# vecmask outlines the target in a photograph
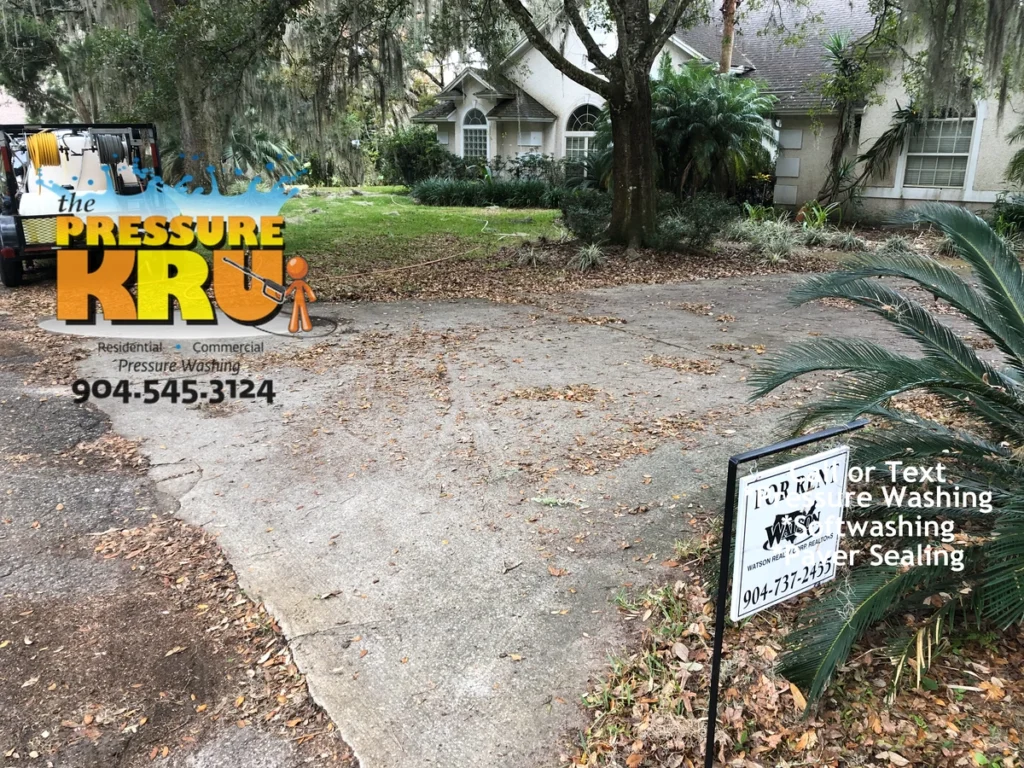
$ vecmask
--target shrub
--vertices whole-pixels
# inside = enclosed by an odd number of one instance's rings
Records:
[[[832,215],[838,211],[841,213],[840,204],[835,202],[825,206],[816,201],[811,201],[802,207],[798,215],[798,219],[805,229],[824,229],[829,225]]]
[[[769,118],[776,98],[761,91],[756,80],[720,75],[715,69],[694,61],[675,69],[666,54],[662,59],[657,77],[652,84],[652,125],[654,129],[655,149],[663,183],[668,189],[690,191],[711,190],[732,194],[754,175],[763,173],[770,165],[765,144],[775,141]]]
[[[1024,193],[1011,193],[1007,192],[999,195],[991,211],[991,218],[993,226],[998,232],[1001,228],[1012,227],[1019,232],[1024,232]]]
[[[897,235],[888,237],[880,248],[880,252],[890,255],[912,254],[914,251],[910,244],[910,242],[907,237]]]
[[[746,218],[754,222],[770,220],[777,221],[786,221],[789,217],[789,212],[784,209],[780,209],[776,210],[773,206],[764,204],[752,204],[746,201],[743,205],[743,212]]]
[[[794,227],[788,223],[776,221],[765,221],[750,227],[749,240],[753,252],[762,256],[765,261],[775,264],[786,261],[798,243],[797,233]]]
[[[727,223],[723,231],[723,237],[728,240],[736,242],[751,242],[753,229],[757,227],[757,223],[748,219],[736,219]]]
[[[595,243],[588,243],[578,249],[575,255],[571,257],[567,265],[569,268],[577,270],[581,272],[586,272],[599,267],[605,263],[605,257],[600,247]]]
[[[482,181],[432,178],[413,184],[410,195],[421,204],[439,206],[478,207],[493,205],[512,208],[556,208],[566,192],[562,189],[554,188],[547,182],[539,179],[503,179]]]
[[[410,187],[417,182],[433,177],[456,178],[481,177],[483,167],[452,154],[442,145],[438,144],[435,132],[424,126],[413,126],[382,136],[379,140],[378,167],[384,184],[404,184]]]
[[[974,273],[968,280],[924,254],[865,253],[843,271],[811,278],[791,295],[795,305],[827,298],[852,301],[888,322],[895,335],[916,340],[922,354],[907,355],[863,338],[819,338],[800,342],[767,359],[752,378],[761,397],[806,374],[840,372],[824,398],[802,405],[792,426],[796,435],[820,423],[839,424],[869,413],[880,426],[854,435],[851,464],[881,467],[885,461],[901,460],[923,465],[941,461],[947,472],[946,487],[992,494],[992,509],[891,507],[883,510],[885,518],[971,521],[969,540],[957,542],[963,553],[963,570],[924,564],[855,567],[810,604],[798,621],[800,627],[787,638],[779,669],[814,704],[848,656],[855,642],[880,621],[890,620],[891,644],[887,653],[897,663],[897,672],[912,663],[919,677],[941,635],[988,626],[1003,630],[1024,620],[1024,528],[1024,494],[1021,490],[1024,411],[1024,340],[1024,275],[1019,262],[984,220],[957,206],[930,203],[917,209],[918,220],[939,227]],[[877,278],[901,278],[957,309],[1001,356],[994,362],[984,359],[923,303]],[[891,398],[900,393],[924,394],[931,400],[925,414],[898,408]]]
[[[674,206],[666,215],[659,217],[657,234],[654,243],[655,247],[664,250],[673,250],[681,245],[694,249],[703,249],[708,247],[729,221],[736,218],[736,209],[729,203],[720,197],[709,194],[700,194],[693,197],[674,202]]]
[[[577,238],[588,243],[598,242],[604,239],[610,222],[612,202],[608,194],[593,189],[576,189],[563,195],[561,202],[562,220],[565,227]]]
[[[801,229],[801,234],[804,244],[810,247],[815,246],[822,246],[830,244],[832,240],[832,233],[823,228],[815,227],[807,227],[805,221],[805,225]]]
[[[829,244],[834,248],[844,251],[858,251],[867,249],[867,242],[863,239],[857,236],[851,231],[833,233],[830,237]]]

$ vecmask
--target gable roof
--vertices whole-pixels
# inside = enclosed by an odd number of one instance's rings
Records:
[[[741,4],[732,64],[753,68],[747,75],[765,82],[768,90],[779,99],[776,112],[805,112],[815,107],[824,106],[820,95],[821,75],[830,67],[823,44],[832,33],[846,32],[854,42],[872,31],[874,20],[866,0],[818,0],[811,4],[799,4],[789,0],[777,0],[750,10]],[[717,61],[721,52],[722,26],[721,14],[713,4],[710,11],[711,23],[677,31],[677,37],[712,60]],[[787,39],[794,35],[799,38],[787,45]]]
[[[488,119],[511,120],[553,121],[556,117],[535,99],[506,77],[494,71],[475,67],[466,67],[440,92],[438,104],[413,116],[412,122],[443,122],[448,120],[455,107],[454,96],[480,96],[499,101],[486,115]],[[467,76],[470,76],[484,87],[480,89],[473,85],[467,85]]]
[[[499,120],[523,120],[547,122],[556,120],[555,115],[527,93],[520,89],[514,98],[503,100],[486,114],[487,118]]]
[[[432,122],[445,121],[455,108],[455,103],[451,100],[442,99],[435,105],[411,117],[412,122]]]

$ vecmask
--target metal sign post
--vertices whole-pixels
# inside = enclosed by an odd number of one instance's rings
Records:
[[[730,565],[730,548],[732,543],[736,501],[738,468],[741,464],[797,448],[862,428],[868,423],[867,418],[856,421],[732,456],[729,460],[726,488],[726,497],[721,540],[722,546],[717,592],[707,731],[704,767],[713,768],[714,758],[714,741],[716,729],[720,672],[729,589]]]

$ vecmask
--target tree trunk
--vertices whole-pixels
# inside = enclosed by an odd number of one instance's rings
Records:
[[[616,92],[609,102],[613,140],[613,203],[609,237],[612,242],[630,247],[638,247],[650,243],[655,233],[657,216],[657,199],[655,183],[654,140],[651,118],[651,90],[649,77],[637,77],[632,96],[628,101]]]
[[[190,93],[182,88],[179,92],[181,150],[184,154],[184,172],[192,177],[190,187],[202,186],[208,193],[211,186],[207,168],[212,165],[217,184],[223,195],[227,193],[227,178],[223,168],[223,153],[229,139],[230,125],[224,116],[231,114],[231,110],[217,105],[209,92]]]
[[[734,45],[736,12],[738,4],[737,0],[724,0],[721,10],[723,19],[723,29],[721,53],[719,68],[719,73],[729,73],[732,63]]]

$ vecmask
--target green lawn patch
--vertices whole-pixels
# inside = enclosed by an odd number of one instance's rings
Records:
[[[302,254],[320,274],[338,275],[402,266],[454,256],[453,261],[487,258],[504,246],[516,246],[527,240],[558,236],[554,222],[560,212],[552,210],[521,209],[517,210],[423,206],[414,202],[403,187],[364,188],[356,196],[349,190],[317,190],[312,194],[288,201],[283,210],[286,221],[286,254]]]

